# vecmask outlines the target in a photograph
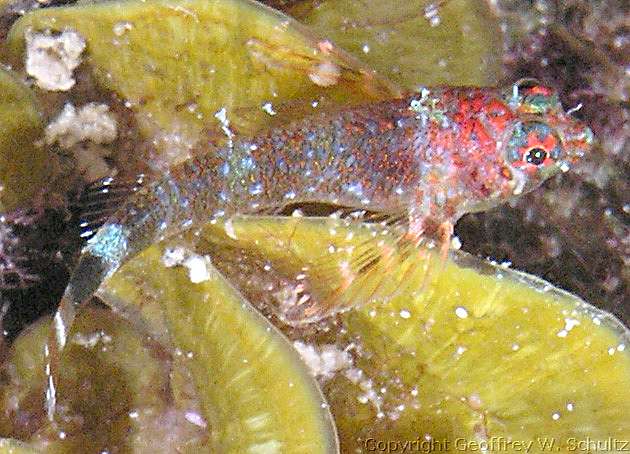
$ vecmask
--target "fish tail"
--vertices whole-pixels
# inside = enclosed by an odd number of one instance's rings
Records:
[[[146,188],[125,204],[101,226],[83,249],[78,262],[71,276],[53,320],[52,326],[45,349],[47,382],[46,391],[46,408],[49,420],[54,421],[56,402],[56,387],[59,381],[60,360],[78,309],[93,295],[102,283],[132,257],[163,236],[175,232],[168,230],[173,224],[178,205],[178,188],[176,183],[167,178]],[[186,215],[181,210],[177,214]]]
[[[78,310],[83,303],[89,299],[98,288],[103,280],[116,269],[116,265],[98,256],[93,255],[89,252],[83,252],[66,288],[54,317],[45,349],[46,367],[46,392],[45,399],[47,414],[50,421],[54,421],[57,398],[57,386],[59,382],[61,354],[67,343],[69,332]]]

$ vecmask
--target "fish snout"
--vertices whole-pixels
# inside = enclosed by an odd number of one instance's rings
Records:
[[[590,152],[595,141],[594,135],[591,129],[584,124],[580,123],[568,127],[563,131],[562,138],[564,153],[564,159],[570,163],[575,163]]]

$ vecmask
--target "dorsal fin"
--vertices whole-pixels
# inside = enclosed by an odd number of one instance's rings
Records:
[[[90,239],[109,217],[115,213],[121,205],[125,201],[134,193],[143,187],[147,178],[145,174],[139,174],[133,178],[107,177],[96,181],[90,184],[85,188],[76,202],[81,238]]]

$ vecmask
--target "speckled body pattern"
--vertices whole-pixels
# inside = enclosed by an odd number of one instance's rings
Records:
[[[320,202],[367,210],[408,219],[408,236],[415,241],[426,235],[442,237],[442,244],[447,244],[454,223],[465,213],[487,209],[516,197],[534,188],[551,175],[566,170],[589,149],[592,139],[590,130],[564,112],[552,89],[525,81],[505,89],[447,88],[425,89],[401,99],[320,113],[251,139],[235,139],[224,125],[229,144],[220,147],[213,145],[200,150],[194,158],[175,167],[161,180],[147,186],[133,196],[98,231],[83,250],[54,320],[54,328],[49,345],[52,368],[57,363],[58,351],[65,345],[76,308],[96,291],[102,281],[129,259],[152,243],[210,221],[239,214],[270,213],[292,203]],[[54,389],[51,371],[47,398],[50,416],[54,413]]]
[[[367,209],[376,212],[408,215],[411,232],[416,236],[435,233],[436,227],[444,223],[454,224],[464,213],[488,209],[532,189],[584,151],[589,140],[587,129],[576,121],[552,111],[531,112],[532,106],[520,113],[522,95],[505,101],[505,90],[493,89],[441,88],[414,94],[406,98],[316,115],[250,140],[233,140],[231,145],[209,150],[176,167],[162,180],[136,196],[107,223],[113,225],[130,226],[127,256],[160,239],[210,220],[240,214],[268,213],[290,203],[313,201]],[[546,161],[539,167],[524,160],[515,141],[520,131],[525,147],[542,147],[548,150]],[[564,149],[564,157],[560,157],[560,134],[564,137],[564,146],[575,145],[575,154]],[[91,251],[108,236],[100,234],[86,250]]]

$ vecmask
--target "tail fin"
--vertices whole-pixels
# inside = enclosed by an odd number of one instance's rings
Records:
[[[59,370],[61,354],[68,341],[68,335],[78,308],[91,297],[105,279],[120,267],[128,252],[127,242],[128,236],[127,230],[117,224],[106,224],[88,243],[83,250],[78,263],[71,276],[53,320],[52,326],[45,349],[47,385],[46,394],[46,407],[49,420],[54,420],[56,401],[56,387],[59,377]]]

